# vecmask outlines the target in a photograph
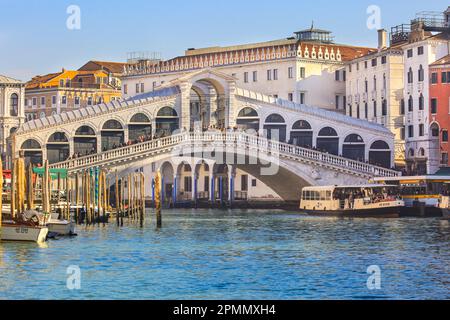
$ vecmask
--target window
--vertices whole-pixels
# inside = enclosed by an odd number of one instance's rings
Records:
[[[374,76],[373,83],[373,87],[376,92],[377,89],[377,80],[376,76]]]
[[[303,92],[300,93],[300,97],[299,101],[300,99],[300,104],[305,104],[305,93]]]
[[[340,81],[340,74],[339,70],[336,70],[335,73],[335,79],[336,81]]]
[[[187,192],[192,192],[192,176],[185,176],[184,179],[184,191]]]
[[[357,70],[358,72],[360,68],[359,65],[359,61],[356,65]]]
[[[424,136],[424,124],[419,124],[419,136],[422,137]]]
[[[244,83],[248,83],[249,81],[249,77],[248,72],[244,72]]]
[[[376,67],[377,65],[377,60],[375,57],[374,60],[373,58],[371,62],[372,66],[372,67]]]
[[[253,82],[257,82],[258,80],[257,71],[253,71]]]
[[[300,70],[300,78],[302,79],[306,78],[306,71],[305,67],[301,67]]]
[[[123,86],[123,91],[125,95],[128,94],[128,86],[129,85],[125,84]]]
[[[448,166],[449,158],[448,153],[445,152],[441,154],[441,165],[443,165]]]
[[[64,96],[62,96],[61,101],[62,104],[65,105],[67,104],[67,98],[64,94]]]
[[[447,83],[448,80],[450,83],[450,79],[448,79],[447,74],[446,72],[442,72],[442,81],[440,82],[444,83],[442,84]]]
[[[418,48],[418,55],[423,55],[424,53],[424,48],[425,47],[421,46],[419,47]]]
[[[403,99],[401,99],[400,106],[400,115],[405,115],[405,100]]]
[[[272,70],[267,70],[267,80],[270,81],[272,80]]]
[[[339,106],[340,98],[337,94],[335,97],[335,105],[336,109],[339,109]]]
[[[407,58],[411,58],[413,55],[413,49],[409,49],[408,51],[407,49]]]
[[[273,78],[274,80],[278,80],[278,69],[274,69],[273,72]]]
[[[365,103],[365,117],[367,120],[368,116],[368,103]]]
[[[431,127],[432,137],[439,137],[439,128],[437,124],[435,122]]]
[[[35,106],[37,105],[37,98],[33,97],[32,100],[32,105]]]
[[[432,98],[431,101],[431,113],[433,114],[437,114],[438,102],[436,98]]]
[[[409,68],[408,75],[408,84],[412,84],[413,82],[413,73],[412,68]]]
[[[387,62],[387,57],[386,56],[382,56],[381,58],[381,62],[382,64],[386,64]]]
[[[409,127],[408,125],[408,136],[409,138],[413,138],[414,136],[414,126],[410,125]]]
[[[410,96],[408,102],[408,110],[409,112],[413,112],[414,107],[413,104],[413,98],[414,97]]]
[[[374,101],[373,108],[373,114],[376,119],[377,116],[377,103],[378,102]]]
[[[288,70],[288,78],[291,79],[294,77],[293,74],[293,67],[289,67]]]
[[[356,107],[357,107],[357,117],[359,120],[360,116],[360,106],[358,103]]]
[[[365,93],[368,93],[368,82],[366,78],[365,83]]]
[[[422,93],[419,98],[419,110],[424,110],[424,97]]]
[[[448,130],[443,130],[442,133],[442,140],[443,142],[447,142],[449,141]]]
[[[405,140],[405,127],[403,126],[400,131],[400,138],[401,140]]]
[[[364,64],[366,70],[368,67],[368,61],[365,61]]]
[[[346,72],[344,69],[342,73],[343,73],[343,81],[346,81]]]
[[[382,116],[387,116],[387,101],[385,98],[382,103]]]
[[[140,86],[141,88],[140,89],[141,93],[144,93],[145,89],[144,91],[144,83],[141,83]]]
[[[13,93],[10,97],[10,115],[13,116],[18,116],[19,97],[16,93],[15,93]]]
[[[56,101],[56,96],[52,96],[52,105],[55,105],[57,100]]]
[[[41,97],[40,104],[41,106],[45,106],[45,97]]]
[[[293,100],[293,93],[288,93],[288,100],[292,102]]]
[[[88,97],[87,103],[90,107],[91,106],[93,102],[93,98],[92,97]]]
[[[79,106],[80,104],[80,97],[76,96],[75,99],[75,105]]]
[[[424,80],[424,70],[422,65],[420,65],[420,67],[418,71],[418,76],[419,82],[423,82]]]
[[[204,179],[204,188],[205,192],[209,192],[210,188],[209,187],[209,176],[205,176]]]
[[[431,83],[433,84],[437,84],[438,82],[438,74],[435,72],[431,74]]]
[[[256,179],[252,179],[252,187],[256,187],[257,185],[257,180]]]

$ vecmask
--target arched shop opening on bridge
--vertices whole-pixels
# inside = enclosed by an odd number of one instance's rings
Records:
[[[136,114],[132,117],[128,126],[128,130],[129,138],[130,141],[134,141],[139,140],[140,137],[147,137],[152,135],[152,127],[151,122],[148,116],[142,113],[137,113],[139,114]]]
[[[97,152],[97,136],[94,130],[89,126],[82,126],[76,130],[74,137],[74,153],[81,156],[91,154]]]
[[[330,127],[326,127],[322,129],[321,129],[318,135],[317,142],[316,146],[318,150],[325,152],[327,152],[334,155],[339,155],[339,138],[337,133],[336,130]]]
[[[191,201],[193,197],[194,188],[193,183],[193,179],[192,175],[193,169],[189,163],[183,162],[178,166],[177,170],[176,197],[176,201],[178,202]]]
[[[102,126],[101,134],[102,150],[110,150],[115,148],[119,146],[125,142],[125,133],[124,129],[122,125],[119,121],[115,120],[109,120]]]
[[[174,196],[174,181],[175,183],[174,169],[171,163],[169,162],[165,162],[161,167],[160,171],[161,173],[161,185],[162,197],[161,201],[166,205],[171,204],[173,204]]]
[[[179,117],[175,109],[168,107],[164,107],[158,111],[156,119],[156,137],[161,137],[168,136],[172,135],[175,131],[179,130]]]
[[[281,115],[277,114],[272,114],[266,118],[264,126],[265,136],[269,139],[284,142],[286,141],[286,134],[287,128],[285,120]]]
[[[50,136],[47,142],[46,149],[47,147],[47,159],[50,165],[52,164],[64,161],[68,159],[70,155],[70,146],[69,141],[65,133],[61,132],[56,132]]]
[[[252,108],[248,107],[245,107],[240,111],[236,120],[237,128],[241,130],[248,131],[246,132],[250,133],[250,131],[257,132],[259,131],[260,125],[260,120],[257,111]]]
[[[196,165],[194,177],[197,179],[194,182],[194,194],[198,200],[209,200],[210,196],[210,177],[211,173],[210,171],[210,167],[204,160],[202,162]]]
[[[359,161],[365,161],[365,144],[363,139],[360,135],[356,134],[351,134],[345,138],[343,146],[343,157]]]
[[[391,159],[392,153],[390,149],[388,144],[384,141],[378,140],[380,141],[375,141],[371,146],[369,152],[369,162],[372,164],[381,166],[386,168],[390,168],[391,166]]]
[[[292,130],[290,136],[290,141],[289,143],[300,147],[311,148],[313,145],[313,131],[311,126],[308,121],[302,120],[298,120],[300,121],[295,122],[292,128]]]
[[[213,171],[214,175],[214,179],[213,188],[214,200],[219,201],[228,201],[230,193],[229,186],[230,186],[229,179],[230,172],[229,171],[228,165],[224,164],[219,164],[221,165],[216,164]]]
[[[21,147],[21,150],[24,154],[25,161],[27,165],[31,163],[31,164],[36,165],[41,165],[43,161],[43,157],[41,145],[39,142],[33,139],[29,139],[24,142]]]

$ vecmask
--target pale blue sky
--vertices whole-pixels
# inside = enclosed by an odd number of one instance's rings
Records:
[[[291,36],[293,32],[309,27],[313,19],[316,27],[333,30],[336,42],[357,45],[376,46],[376,31],[366,28],[366,10],[369,5],[377,5],[381,8],[382,26],[388,29],[394,25],[408,22],[419,11],[443,11],[450,4],[444,0],[344,0],[336,1],[314,0],[260,0],[256,1],[234,0],[176,0],[164,1],[142,0],[0,0],[0,73],[26,81],[35,75],[58,71],[62,68],[76,69],[90,59],[117,61],[125,61],[127,51],[160,51],[165,59],[184,54],[185,49],[192,47],[198,48],[208,46],[238,44],[272,40]],[[81,31],[71,31],[66,28],[67,8],[71,3],[81,7]]]

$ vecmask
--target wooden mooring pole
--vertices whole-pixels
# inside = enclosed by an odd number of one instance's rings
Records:
[[[161,174],[162,173],[158,172],[155,178],[155,204],[156,218],[156,222],[157,228],[162,228],[162,222],[161,203]]]

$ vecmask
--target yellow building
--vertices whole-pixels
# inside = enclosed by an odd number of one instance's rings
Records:
[[[25,103],[25,112],[27,120],[41,118],[71,110],[85,107],[101,103],[106,103],[121,98],[120,84],[116,77],[112,77],[110,71],[101,69],[97,70],[81,70],[75,71],[62,69],[61,72],[49,74],[42,76],[36,76],[26,84]]]

